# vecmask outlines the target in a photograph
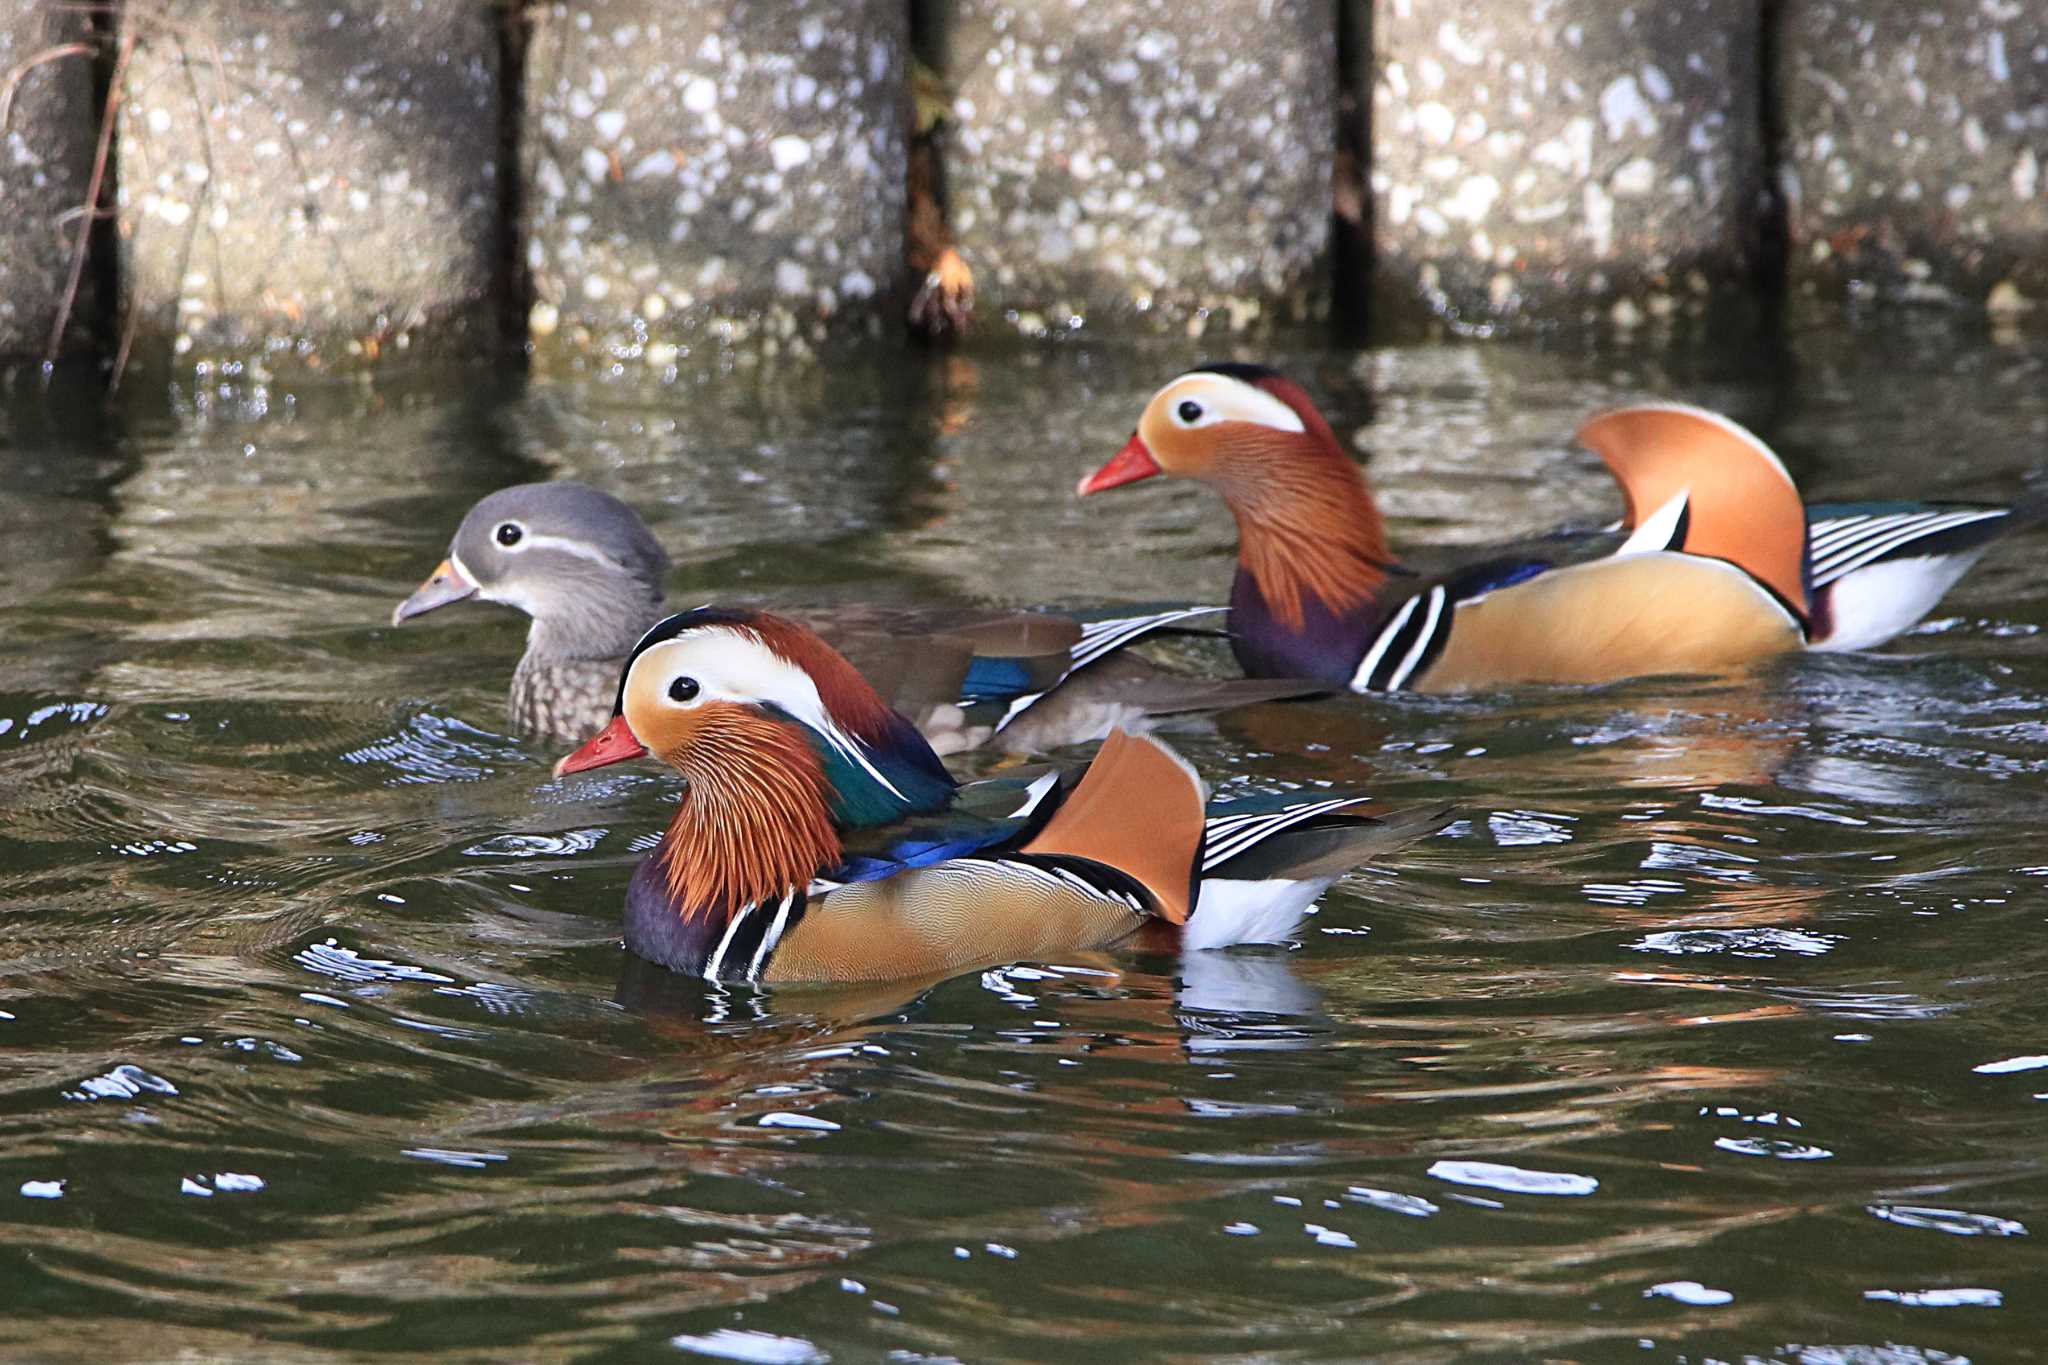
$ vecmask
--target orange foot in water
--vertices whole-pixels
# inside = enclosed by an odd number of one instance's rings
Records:
[[[942,249],[910,305],[910,320],[932,338],[965,332],[976,300],[972,271],[956,250],[950,246]]]

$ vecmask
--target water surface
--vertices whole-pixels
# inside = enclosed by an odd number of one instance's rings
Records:
[[[2048,536],[2002,546],[1915,634],[1875,656],[1794,658],[1739,676],[1452,700],[1352,699],[1248,711],[1175,740],[1218,786],[1319,782],[1462,808],[1449,834],[1342,883],[1293,945],[1171,959],[1110,955],[972,974],[926,991],[752,995],[638,970],[617,947],[619,898],[677,787],[652,768],[549,781],[555,750],[508,733],[501,704],[523,629],[508,613],[469,606],[393,630],[387,613],[434,563],[465,506],[504,482],[574,474],[640,505],[676,558],[673,600],[1102,602],[1221,597],[1233,526],[1203,489],[1158,483],[1078,502],[1071,485],[1119,446],[1147,394],[1197,352],[1086,341],[949,359],[889,354],[813,377],[741,375],[665,388],[454,380],[263,399],[220,391],[94,406],[20,399],[0,430],[0,846],[0,1349],[23,1358],[916,1360],[1645,1358],[1897,1362],[2024,1358],[2043,1335],[2048,1010],[2043,1010]],[[1898,320],[1776,344],[1296,349],[1280,355],[1365,453],[1399,541],[1462,543],[1615,514],[1619,500],[1571,430],[1601,404],[1658,396],[1720,406],[1765,434],[1814,496],[2010,497],[2048,450],[2048,344]]]

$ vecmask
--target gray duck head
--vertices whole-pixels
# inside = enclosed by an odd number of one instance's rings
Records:
[[[467,513],[451,541],[448,556],[419,588],[393,611],[394,625],[448,604],[473,598],[513,606],[533,619],[529,651],[575,658],[610,658],[625,654],[648,623],[659,615],[670,560],[638,515],[622,501],[581,483],[565,481],[511,486],[484,497]]]

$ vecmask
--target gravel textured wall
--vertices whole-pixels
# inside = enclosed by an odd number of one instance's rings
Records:
[[[524,237],[536,297],[529,329],[542,362],[664,369],[705,353],[756,356],[809,352],[836,333],[900,330],[903,303],[908,7],[899,0],[796,0],[732,5],[653,0],[538,5],[528,55],[524,141]]]
[[[50,340],[65,290],[77,228],[75,214],[85,203],[96,137],[91,61],[79,54],[56,57],[22,70],[39,55],[89,39],[87,16],[40,0],[0,0],[0,81],[21,70],[0,136],[0,323],[0,359],[41,358]],[[67,351],[84,340],[93,302],[89,292],[78,299],[66,340]]]
[[[1792,287],[1806,297],[1857,297],[1988,306],[1998,312],[2032,311],[2048,300],[2048,9],[2037,0],[1985,0],[1967,5],[1926,0],[1787,0],[1780,30],[1787,139],[1784,161]]]
[[[153,0],[127,6],[123,19],[136,42],[120,105],[120,200],[126,306],[136,312],[139,359],[173,358],[182,366],[347,368],[410,354],[471,349],[495,339],[501,314],[498,71],[500,9],[418,0]]]
[[[523,331],[541,368],[666,375],[690,364],[818,357],[833,344],[906,334],[906,184],[942,186],[946,225],[921,197],[920,238],[951,239],[973,271],[983,334],[1100,330],[1222,337],[1328,315],[1338,289],[1379,328],[1417,323],[1476,335],[1560,322],[1630,327],[1763,298],[1779,277],[1799,299],[1928,303],[2048,322],[2048,3],[2035,0],[1220,0],[511,0],[126,0],[94,28],[83,0],[0,0],[0,72],[15,78],[0,154],[0,358],[40,356],[58,315],[97,135],[93,57],[28,63],[69,43],[121,60],[114,162],[120,259],[85,270],[67,346],[106,355],[94,325],[120,305],[143,361],[198,375],[365,369],[445,354],[493,354]],[[919,99],[918,119],[945,114],[911,163],[911,14],[946,80]],[[118,301],[90,296],[118,277]]]
[[[1173,0],[1081,4],[1071,0],[959,0],[952,22],[948,66],[955,91],[946,159],[952,227],[976,279],[982,317],[1032,333],[1088,322],[1165,329],[1243,328],[1325,310],[1336,104],[1336,34],[1333,7],[1322,0],[1213,0],[1195,9]]]
[[[1704,308],[1715,295],[1751,287],[1756,267],[1763,181],[1758,6],[1745,0],[1669,0],[1633,5],[1535,0],[1524,6],[1485,0],[1375,0],[1371,29],[1377,75],[1370,105],[1370,170],[1377,298],[1384,313],[1431,316],[1474,328],[1526,319],[1599,319],[1623,324]]]

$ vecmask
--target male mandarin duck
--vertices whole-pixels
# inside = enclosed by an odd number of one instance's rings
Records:
[[[832,983],[943,976],[982,966],[1141,942],[1194,949],[1284,938],[1322,890],[1347,869],[1443,826],[1444,812],[1401,813],[1380,821],[1359,813],[1360,797],[1206,803],[1202,780],[1158,741],[1114,730],[1084,771],[958,786],[909,720],[891,709],[845,658],[804,626],[766,613],[704,609],[674,615],[647,632],[628,656],[611,725],[556,766],[565,775],[653,753],[687,779],[680,803],[657,848],[637,867],[626,898],[625,943],[633,953],[681,972],[761,983]],[[994,801],[1000,813],[979,816],[972,807]]]
[[[1909,502],[1806,506],[1782,464],[1764,443],[1728,418],[1684,405],[1641,406],[1597,415],[1578,432],[1619,480],[1628,510],[1618,531],[1557,534],[1464,555],[1460,563],[1418,571],[1397,561],[1364,475],[1299,385],[1263,367],[1216,363],[1182,374],[1151,398],[1128,444],[1076,490],[1084,496],[1163,473],[1203,481],[1219,491],[1237,521],[1241,543],[1228,627],[1234,652],[1249,674],[1312,677],[1357,691],[1443,692],[1521,682],[1591,683],[1652,674],[1714,672],[1782,651],[1866,649],[1911,628],[1999,536],[2048,514],[2048,499],[2033,495],[2017,506]]]
[[[813,622],[885,687],[890,702],[914,716],[930,740],[949,753],[994,740],[1007,750],[1028,751],[1099,739],[1113,726],[1141,724],[1146,718],[1220,709],[1325,690],[1302,680],[1194,679],[1163,673],[1134,658],[1112,657],[1127,640],[1165,630],[1193,630],[1222,613],[1218,608],[1182,608],[1140,617],[1083,621],[1047,613],[944,609],[841,608]],[[513,606],[532,618],[527,647],[513,675],[509,705],[515,726],[553,739],[580,742],[610,721],[621,663],[643,632],[661,617],[669,559],[642,519],[620,499],[580,483],[561,481],[509,487],[482,498],[463,518],[440,565],[393,613],[393,624],[471,598]],[[992,703],[998,712],[980,724],[961,708]]]

